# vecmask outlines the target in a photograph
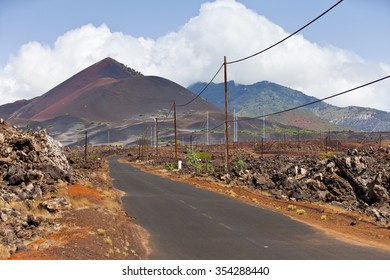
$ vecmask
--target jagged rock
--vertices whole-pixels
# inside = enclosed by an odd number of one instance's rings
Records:
[[[62,198],[54,198],[40,203],[40,207],[47,209],[50,212],[56,212],[66,210],[70,210],[72,206],[65,198],[61,197]]]
[[[224,180],[226,184],[229,184],[232,180],[230,174],[225,174],[220,177],[220,178],[223,182]]]
[[[1,122],[0,129],[0,203],[2,207],[0,210],[0,247],[11,253],[23,247],[24,242],[28,241],[35,237],[39,236],[51,228],[50,223],[51,217],[43,219],[31,215],[29,211],[37,206],[36,199],[42,199],[43,195],[48,194],[54,198],[43,203],[48,211],[56,212],[68,209],[72,206],[66,200],[59,198],[55,198],[57,190],[56,184],[61,181],[66,181],[70,179],[70,168],[62,149],[60,143],[54,140],[43,131],[31,133],[23,133],[16,128],[6,123]],[[21,206],[20,211],[11,208],[14,202]]]
[[[255,188],[259,188],[263,190],[267,190],[275,188],[275,183],[267,176],[260,174],[257,173],[253,175],[252,181]]]
[[[230,173],[231,177],[224,175],[221,179],[227,182],[242,185],[251,185],[255,188],[267,191],[276,198],[281,199],[305,200],[312,202],[324,202],[333,204],[358,213],[364,213],[378,221],[390,224],[390,169],[389,160],[390,146],[385,150],[370,150],[366,152],[355,149],[346,154],[340,153],[328,159],[315,156],[305,157],[285,157],[281,156],[256,158],[249,155],[245,158],[241,151],[240,159],[245,162],[246,170]],[[374,211],[366,209],[375,209]]]

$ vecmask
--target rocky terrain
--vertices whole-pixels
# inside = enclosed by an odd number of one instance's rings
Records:
[[[244,185],[259,189],[266,192],[279,199],[298,201],[306,201],[314,203],[327,203],[344,208],[351,211],[367,215],[382,225],[390,226],[390,148],[377,150],[359,151],[355,149],[347,153],[341,153],[330,156],[304,156],[300,157],[280,156],[257,158],[253,156],[245,156],[241,154],[234,159],[232,176],[220,174],[218,178],[230,184],[239,185]]]
[[[0,119],[0,246],[0,258],[7,258],[12,253],[25,250],[27,243],[45,234],[54,230],[59,226],[55,221],[56,214],[71,207],[71,205],[58,191],[57,185],[71,180],[71,170],[67,159],[62,150],[61,144],[46,134],[45,129],[37,132],[28,131],[22,132],[13,126]]]
[[[369,146],[359,150],[351,149],[344,152],[333,152],[324,153],[312,145],[310,155],[272,155],[268,154],[262,157],[256,149],[241,148],[232,150],[231,165],[229,174],[225,173],[223,149],[217,152],[205,146],[197,148],[198,152],[190,151],[183,155],[183,168],[180,173],[191,174],[221,183],[229,187],[240,187],[258,190],[277,199],[285,201],[299,201],[334,206],[366,216],[381,226],[390,227],[390,146],[386,148],[374,148]],[[172,159],[161,151],[161,155],[157,158],[149,156],[150,162],[155,165],[164,165],[168,170],[172,170]],[[302,147],[309,144],[302,142]],[[279,146],[284,144],[279,142]]]

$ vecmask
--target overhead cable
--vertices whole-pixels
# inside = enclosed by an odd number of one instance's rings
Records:
[[[274,44],[258,52],[243,58],[227,62],[227,64],[234,64],[249,59],[267,51],[278,45],[287,40],[301,31],[316,21],[329,12],[342,2],[344,1],[342,0],[341,0],[335,4],[327,10],[305,25],[288,36]]]
[[[188,105],[200,97],[203,93],[211,84],[219,73],[224,65],[225,64],[222,64],[217,71],[208,84],[196,95],[193,99],[186,103],[178,105],[175,106],[179,107],[183,107]]]
[[[337,97],[368,86],[382,81],[387,79],[390,78],[390,75],[389,75],[373,81],[372,81],[356,87],[350,89],[321,99],[318,99],[314,101],[301,105],[287,109],[255,117],[248,117],[240,118],[239,120],[235,120],[238,122],[243,121],[247,121],[257,119],[259,119],[271,116],[284,113],[298,109],[318,103],[323,101]],[[216,129],[226,123],[224,122],[217,126],[212,129],[211,130],[211,131]],[[231,120],[227,122],[233,122]]]

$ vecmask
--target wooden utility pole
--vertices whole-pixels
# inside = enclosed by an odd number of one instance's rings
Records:
[[[175,142],[175,159],[177,165],[178,163],[178,150],[177,133],[177,127],[176,110],[176,103],[174,100],[174,106],[173,104],[174,110],[174,126]]]
[[[208,147],[209,144],[209,113],[207,110],[206,125],[206,143]]]
[[[227,75],[227,67],[226,56],[224,56],[224,75],[225,95],[225,136],[226,156],[226,170],[229,174],[230,169],[229,154],[229,138],[228,119],[228,94]]]
[[[138,138],[138,158],[141,159],[141,138]]]
[[[143,162],[144,158],[144,138],[146,137],[142,136],[141,139],[141,159]]]
[[[86,129],[85,134],[85,149],[84,158],[86,162],[87,160],[87,153],[88,139],[88,134]]]
[[[155,121],[156,121],[155,126],[155,134],[156,150],[156,154],[158,157],[158,145],[159,147],[158,138],[158,118],[156,118]]]

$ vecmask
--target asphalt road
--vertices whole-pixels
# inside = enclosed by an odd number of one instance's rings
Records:
[[[252,206],[229,197],[143,172],[136,169],[127,164],[119,163],[115,157],[109,160],[111,175],[114,179],[114,186],[127,194],[122,199],[125,212],[136,218],[135,222],[143,227],[150,233],[151,259],[247,259],[313,260],[318,259],[390,259],[390,252],[362,246],[358,246],[342,242],[326,235],[321,232],[278,213]]]

